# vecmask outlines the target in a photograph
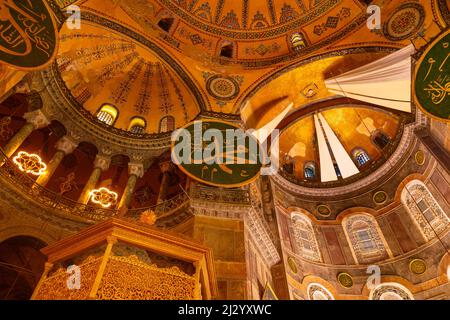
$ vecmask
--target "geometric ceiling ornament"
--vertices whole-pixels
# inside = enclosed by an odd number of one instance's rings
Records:
[[[437,120],[445,122],[450,122],[450,30],[447,30],[432,43],[426,50],[420,59],[417,64],[414,84],[415,92],[415,97],[420,108],[431,117]]]
[[[420,4],[416,3],[406,3],[406,4],[399,6],[396,10],[392,15],[384,26],[384,34],[386,38],[392,41],[400,41],[408,39],[414,36],[422,27],[425,20],[425,10]]]
[[[56,24],[48,7],[45,1],[41,0],[28,1],[18,0],[4,0],[0,2],[0,30],[2,31],[0,39],[0,61],[14,68],[30,71],[42,69],[52,63],[57,54],[58,44],[58,33]]]
[[[207,79],[206,87],[209,94],[216,99],[223,101],[229,101],[235,99],[239,95],[240,89],[239,85],[237,81],[231,77],[224,76],[220,75],[214,75]]]

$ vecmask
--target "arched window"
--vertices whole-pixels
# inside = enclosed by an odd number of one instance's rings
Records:
[[[160,122],[159,131],[160,133],[169,132],[175,130],[175,121],[174,117],[170,116],[165,116],[167,117],[163,117]]]
[[[359,148],[353,151],[353,156],[358,165],[361,167],[367,164],[371,160],[369,156],[365,150]]]
[[[401,201],[411,216],[426,240],[430,240],[436,237],[436,233],[438,234],[446,230],[450,222],[448,217],[424,183],[418,180],[413,180],[406,185],[402,192]]]
[[[318,283],[312,283],[308,285],[307,290],[307,295],[309,300],[335,300],[334,296],[332,294],[329,290],[322,285]]]
[[[220,56],[222,57],[229,58],[233,58],[234,56],[234,45],[233,43],[228,41],[224,41],[221,46],[220,52]]]
[[[97,119],[104,123],[108,125],[113,125],[118,115],[118,110],[113,106],[109,104],[104,104],[97,113],[96,115]]]
[[[307,180],[314,180],[316,177],[316,164],[313,162],[307,162],[304,167],[304,175]]]
[[[174,18],[170,17],[165,17],[161,19],[160,19],[158,23],[158,26],[163,30],[167,32],[169,32],[171,28],[174,23]]]
[[[372,136],[372,140],[375,145],[380,149],[382,150],[391,142],[391,138],[386,134],[380,131],[376,131]]]
[[[306,47],[307,46],[305,40],[304,41],[304,36],[300,33],[296,33],[292,34],[290,39],[292,47],[295,50],[300,50]]]
[[[355,259],[359,263],[370,263],[382,260],[388,258],[389,256],[383,237],[377,223],[376,219],[372,216],[364,214],[359,214],[344,218],[343,222],[343,228]]]
[[[313,261],[318,262],[322,261],[321,255],[316,238],[313,226],[309,218],[304,215],[300,213],[293,213],[291,217],[292,221],[295,240],[299,253],[304,259]]]
[[[414,300],[412,293],[404,286],[397,283],[382,283],[375,287],[371,292],[369,296],[369,300]]]
[[[146,121],[142,118],[138,117],[134,117],[131,121],[129,127],[129,131],[136,134],[141,134],[145,133],[146,127]]]

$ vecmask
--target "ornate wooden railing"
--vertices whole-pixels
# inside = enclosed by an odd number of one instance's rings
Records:
[[[19,170],[17,166],[4,154],[0,147],[0,176],[22,192],[24,194],[29,196],[31,200],[36,201],[46,207],[57,211],[62,214],[89,220],[96,222],[103,221],[119,214],[119,209],[108,209],[98,206],[81,204],[62,195],[54,192],[40,185],[33,179],[23,172]],[[160,217],[167,216],[189,202],[189,197],[183,193],[175,197],[160,204],[145,208],[127,210],[129,211],[124,214],[128,217],[138,219],[141,213],[148,210],[152,210]]]

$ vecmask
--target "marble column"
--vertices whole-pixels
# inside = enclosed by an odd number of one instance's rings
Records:
[[[126,188],[125,189],[121,199],[118,205],[118,209],[127,208],[129,208],[131,204],[132,198],[136,185],[138,179],[143,177],[144,173],[144,169],[143,164],[137,163],[129,163],[128,167],[129,171],[129,176]]]
[[[28,122],[14,135],[3,149],[3,151],[7,157],[11,157],[23,143],[31,134],[35,130],[47,127],[50,123],[50,122],[40,109],[35,111],[29,112],[24,114],[24,117]]]
[[[82,192],[78,202],[84,204],[88,203],[91,196],[91,191],[94,190],[101,176],[102,172],[106,171],[109,168],[111,161],[110,157],[102,155],[97,155],[94,164],[94,169]]]
[[[59,140],[56,144],[56,150],[57,150],[55,154],[48,164],[46,172],[39,177],[36,182],[42,186],[46,186],[56,170],[59,166],[62,161],[66,156],[70,154],[77,148],[78,144],[71,140],[69,137],[65,136]]]
[[[167,196],[170,180],[171,170],[172,172],[173,167],[172,162],[168,161],[160,163],[160,167],[162,174],[162,179],[158,197],[157,204],[160,204],[167,200]]]

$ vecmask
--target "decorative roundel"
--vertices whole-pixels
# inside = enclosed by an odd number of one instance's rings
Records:
[[[353,283],[353,279],[351,275],[347,273],[339,273],[337,277],[338,281],[341,286],[345,288],[349,288],[353,287],[354,281]]]
[[[296,262],[294,258],[293,257],[289,257],[288,259],[288,263],[289,267],[292,272],[292,273],[297,274],[298,272],[298,270]]]
[[[209,94],[213,97],[219,100],[226,101],[233,100],[239,95],[240,89],[238,82],[234,79],[230,77],[227,77],[219,75],[215,75],[211,77],[207,80],[206,88]]]
[[[317,212],[320,216],[325,217],[329,217],[331,214],[331,209],[326,205],[319,205],[317,208]]]
[[[420,275],[425,273],[427,269],[427,266],[425,261],[421,259],[414,259],[410,262],[409,267],[410,271],[415,274]]]
[[[388,196],[386,192],[382,191],[379,191],[375,193],[373,197],[373,200],[375,204],[380,205],[384,204],[388,200]]]
[[[417,151],[415,155],[415,159],[416,163],[420,166],[423,166],[425,163],[425,155],[423,151],[422,150],[418,150],[420,151]]]
[[[400,41],[408,39],[416,34],[420,29],[423,25],[425,17],[425,11],[423,7],[419,4],[415,3],[406,3],[408,4],[401,5],[393,14],[387,22],[384,27],[384,33],[387,38],[392,41]]]

